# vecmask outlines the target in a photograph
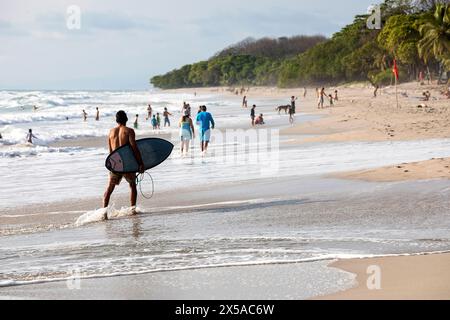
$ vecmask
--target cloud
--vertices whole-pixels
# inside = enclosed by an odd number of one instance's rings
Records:
[[[111,12],[95,12],[89,11],[85,13],[81,12],[81,28],[78,30],[70,30],[67,26],[67,17],[66,12],[51,11],[34,16],[32,21],[16,23],[14,24],[8,21],[0,20],[0,36],[12,37],[17,36],[26,36],[38,39],[44,39],[44,38],[56,40],[63,39],[74,36],[98,36],[98,33],[105,32],[112,32],[116,33],[125,32],[137,32],[158,31],[164,28],[168,23],[164,21],[141,16],[132,16],[124,14],[119,14]]]
[[[291,10],[287,11],[280,8],[273,8],[269,11],[254,11],[224,12],[194,20],[189,22],[196,27],[201,36],[212,37],[220,37],[224,35],[224,29],[228,33],[233,32],[237,36],[251,36],[255,37],[270,36],[274,37],[305,34],[308,35],[315,35],[320,34],[329,35],[338,29],[338,25],[330,20],[324,19],[315,15]]]
[[[90,33],[100,31],[112,31],[116,32],[125,31],[156,29],[160,28],[160,24],[155,21],[145,17],[139,16],[132,16],[123,14],[119,14],[111,12],[103,12],[81,11],[81,28],[79,31],[82,33]],[[66,24],[67,15],[57,12],[42,14],[36,18],[36,25],[46,31],[60,32],[64,32],[68,31]]]
[[[119,15],[115,13],[107,13],[96,12],[92,13],[88,13],[82,16],[82,22],[83,26],[90,29],[107,30],[117,31],[124,30],[130,30],[137,29],[146,28],[147,24],[147,21],[141,18],[132,17],[123,15]]]

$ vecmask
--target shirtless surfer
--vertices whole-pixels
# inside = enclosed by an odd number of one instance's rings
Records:
[[[119,111],[116,116],[116,121],[118,125],[110,131],[109,138],[109,149],[110,153],[127,144],[130,144],[136,159],[139,164],[139,172],[144,173],[144,166],[141,155],[136,143],[135,134],[134,130],[126,126],[128,118],[124,111]],[[130,199],[134,214],[136,214],[135,209],[137,201],[136,173],[122,174],[110,173],[109,185],[104,195],[104,208],[109,207],[110,198],[116,186],[120,184],[124,177],[129,184],[131,191],[131,197]],[[107,219],[107,215],[105,213],[105,219]]]

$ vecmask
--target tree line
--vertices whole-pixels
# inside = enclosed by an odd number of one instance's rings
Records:
[[[150,82],[156,87],[165,89],[191,87],[254,85],[276,85],[280,87],[304,86],[310,84],[336,84],[354,81],[369,81],[374,84],[386,84],[392,81],[392,63],[395,58],[400,70],[401,81],[416,79],[419,72],[440,78],[450,78],[450,5],[447,0],[385,0],[381,7],[382,29],[367,29],[368,14],[355,16],[354,21],[328,39],[321,36],[300,36],[274,39],[266,38],[255,40],[250,38],[227,48],[216,54],[209,60],[187,65],[163,75],[153,77]]]

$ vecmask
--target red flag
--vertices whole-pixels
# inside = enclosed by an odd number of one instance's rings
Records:
[[[398,82],[399,78],[399,72],[397,64],[395,59],[394,58],[393,66],[393,70],[392,70]]]

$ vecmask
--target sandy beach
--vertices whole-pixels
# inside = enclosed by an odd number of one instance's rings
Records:
[[[449,100],[439,97],[439,86],[426,86],[410,83],[401,85],[401,108],[396,108],[393,88],[384,88],[378,98],[371,98],[373,89],[364,83],[327,89],[330,93],[337,89],[340,97],[333,108],[318,110],[313,87],[303,99],[303,89],[252,88],[247,92],[250,105],[254,102],[267,117],[267,128],[281,130],[277,170],[267,176],[261,173],[258,163],[215,163],[213,156],[208,162],[180,158],[176,149],[169,166],[164,166],[153,173],[158,189],[152,200],[140,199],[138,217],[129,217],[127,188],[123,185],[114,199],[115,208],[110,210],[111,222],[96,221],[107,176],[95,174],[102,166],[107,153],[104,136],[57,140],[49,145],[49,151],[34,159],[37,168],[48,165],[49,161],[56,163],[56,175],[68,175],[63,168],[69,163],[81,167],[93,160],[97,165],[85,174],[82,181],[69,175],[79,191],[73,194],[63,186],[57,185],[52,190],[65,199],[55,202],[50,191],[30,189],[29,203],[0,208],[0,233],[6,245],[3,253],[5,260],[0,292],[1,298],[82,299],[183,299],[187,297],[205,299],[420,299],[450,299],[445,271],[449,264],[448,254],[407,256],[419,253],[447,251],[450,247],[448,217],[450,181],[448,144]],[[248,111],[240,107],[240,99],[222,88],[166,91],[162,95],[190,97],[204,103],[209,99],[216,99],[219,124],[217,134],[223,134],[227,128],[249,129]],[[383,290],[374,292],[364,289],[367,265],[380,265],[383,272]],[[274,107],[288,103],[292,94],[299,95],[296,123],[290,127],[285,114],[278,115]],[[85,272],[81,290],[66,290],[66,279],[73,264]],[[427,103],[428,107],[417,108],[421,91],[431,90],[433,99]],[[171,140],[177,134],[175,129],[149,134]],[[19,267],[14,257],[19,252],[32,268]],[[242,275],[235,283],[224,281],[237,271]],[[407,272],[401,271],[411,263],[418,267]],[[421,278],[420,285],[411,284],[411,277]],[[45,196],[40,202],[33,202],[41,193]],[[364,260],[373,255],[389,257]],[[45,184],[55,180],[50,173]],[[235,295],[234,287],[245,295]],[[209,179],[199,180],[205,172]],[[143,131],[139,137],[150,135]]]
[[[446,300],[450,299],[450,290],[448,286],[450,279],[448,272],[450,265],[450,254],[437,254],[433,255],[381,258],[341,261],[331,264],[332,267],[338,268],[357,275],[358,286],[347,291],[324,297],[318,299],[343,300]],[[369,276],[368,271],[371,266],[375,266],[379,267],[381,277],[380,288],[373,288],[369,289],[367,284]]]

